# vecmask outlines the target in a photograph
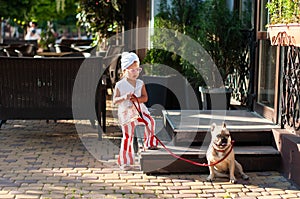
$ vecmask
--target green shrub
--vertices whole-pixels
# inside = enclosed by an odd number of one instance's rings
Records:
[[[290,23],[300,23],[300,0],[273,0],[269,2],[268,2],[266,6],[269,12],[270,20],[270,24],[274,24],[283,23],[283,24]]]

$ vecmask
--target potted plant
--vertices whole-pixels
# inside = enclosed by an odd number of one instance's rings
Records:
[[[268,26],[267,24],[268,30],[268,34],[272,45],[284,45],[282,46],[292,45],[300,47],[300,0],[273,0],[266,4],[269,14],[270,20]]]

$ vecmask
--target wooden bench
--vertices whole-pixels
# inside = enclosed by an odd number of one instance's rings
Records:
[[[41,58],[25,57],[0,57],[0,120],[33,119],[58,120],[65,119],[88,119],[92,121],[98,120],[100,125],[102,120],[102,128],[105,132],[106,98],[106,87],[101,80],[101,75],[104,71],[102,61],[103,57],[92,57],[88,58],[74,57]],[[81,112],[78,115],[73,115],[77,112]],[[101,132],[99,132],[99,138],[101,138]]]

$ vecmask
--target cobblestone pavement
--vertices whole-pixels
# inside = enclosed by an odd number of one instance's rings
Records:
[[[45,121],[8,121],[0,130],[0,198],[61,198],[168,198],[264,198],[300,198],[300,190],[277,172],[251,172],[247,174],[251,177],[249,181],[240,181],[236,184],[229,184],[226,179],[219,179],[213,183],[204,181],[207,175],[185,175],[147,175],[139,170],[138,164],[133,171],[121,171],[116,164],[116,155],[119,151],[120,135],[120,130],[116,125],[116,120],[108,118],[108,130],[111,134],[104,135],[103,141],[98,141],[95,130],[90,126],[88,121],[62,121],[45,123]]]
[[[0,131],[0,141],[1,145],[0,154],[0,198],[273,198],[300,198],[300,190],[292,184],[277,172],[254,172],[248,173],[251,177],[250,181],[242,181],[233,185],[222,179],[212,183],[204,181],[207,175],[168,175],[150,176],[146,175],[136,167],[135,171],[120,171],[116,163],[116,158],[119,140],[111,137],[99,141],[93,136],[87,138],[92,145],[97,145],[98,152],[88,151],[89,146],[84,146],[83,137],[78,136],[73,121],[59,121],[55,123],[51,121],[48,124],[44,121],[8,121]]]

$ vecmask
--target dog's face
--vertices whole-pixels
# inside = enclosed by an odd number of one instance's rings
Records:
[[[212,141],[213,147],[218,150],[226,150],[229,146],[230,148],[231,142],[231,137],[229,132],[227,128],[226,129],[226,125],[224,122],[223,125],[222,124],[221,128],[216,126],[215,122],[211,127]]]

